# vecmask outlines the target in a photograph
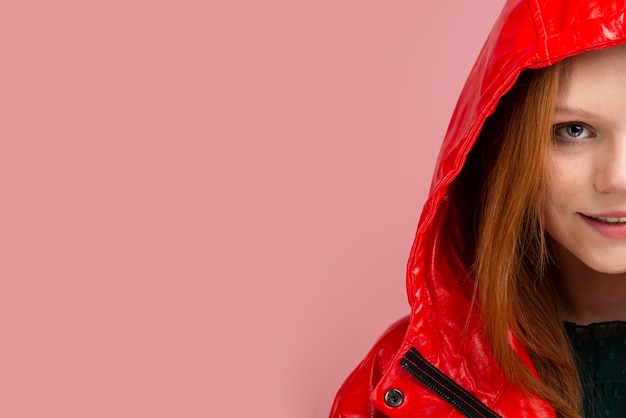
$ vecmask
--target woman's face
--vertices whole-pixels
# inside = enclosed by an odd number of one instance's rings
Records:
[[[585,53],[571,59],[567,74],[560,87],[554,119],[553,145],[548,153],[547,162],[548,184],[545,205],[546,230],[557,243],[556,250],[560,263],[566,263],[574,257],[595,271],[612,274],[626,272],[626,45],[598,51]],[[568,265],[560,264],[563,271]]]

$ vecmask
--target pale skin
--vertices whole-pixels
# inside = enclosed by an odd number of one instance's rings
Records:
[[[560,87],[553,122],[555,126],[553,145],[548,153],[546,164],[548,179],[545,207],[546,229],[552,241],[556,259],[561,273],[560,282],[564,298],[564,320],[583,325],[591,323],[620,320],[626,322],[626,45],[585,53],[571,59],[567,76]]]

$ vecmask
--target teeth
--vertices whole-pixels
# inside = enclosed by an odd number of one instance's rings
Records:
[[[603,218],[599,217],[594,219],[607,223],[622,223],[626,222],[626,217],[622,217],[616,218],[618,217]]]

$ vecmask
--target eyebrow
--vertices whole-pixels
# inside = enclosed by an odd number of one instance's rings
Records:
[[[572,108],[560,106],[559,106],[555,108],[555,113],[565,114],[567,115],[578,116],[588,118],[597,118],[597,115],[594,114],[582,109],[578,108]]]

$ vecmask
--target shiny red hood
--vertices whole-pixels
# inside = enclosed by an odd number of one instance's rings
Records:
[[[450,184],[460,172],[469,151],[475,142],[485,120],[494,110],[500,98],[512,87],[522,70],[548,66],[568,57],[585,51],[613,46],[626,40],[625,10],[626,0],[583,1],[567,0],[511,0],[506,3],[473,68],[464,87],[452,118],[440,152],[429,195],[423,210],[408,264],[407,289],[412,310],[408,330],[388,369],[374,390],[371,399],[376,407],[389,416],[400,416],[417,411],[423,416],[455,416],[447,404],[424,388],[418,387],[397,364],[402,355],[411,347],[415,347],[431,362],[503,416],[554,416],[549,407],[541,402],[522,396],[510,387],[501,371],[490,356],[488,346],[483,336],[481,319],[474,314],[469,321],[470,331],[462,340],[461,331],[466,325],[469,309],[469,301],[459,284],[467,275],[467,267],[450,243],[460,238],[445,225],[454,214],[454,204],[447,195]],[[383,400],[384,394],[392,387],[413,393],[401,407],[393,409],[386,406]],[[520,356],[532,368],[531,364],[523,350],[519,349]]]

